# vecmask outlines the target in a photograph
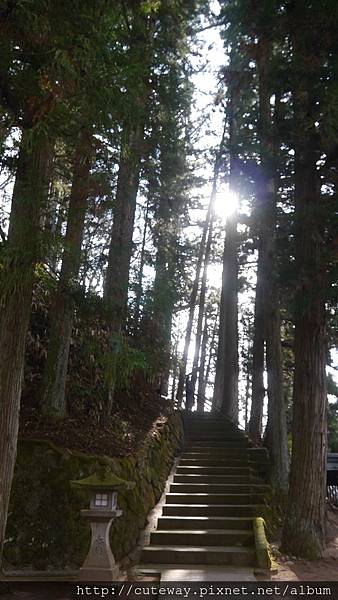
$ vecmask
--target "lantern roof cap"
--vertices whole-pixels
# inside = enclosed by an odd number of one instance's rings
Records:
[[[109,470],[110,469],[105,468],[94,473],[87,477],[80,480],[75,480],[71,481],[71,486],[79,489],[98,490],[116,491],[124,489],[127,490],[131,489],[135,487],[135,482],[131,481],[127,481],[120,478]]]

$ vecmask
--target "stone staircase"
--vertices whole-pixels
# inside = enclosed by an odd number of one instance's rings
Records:
[[[183,566],[228,565],[239,567],[257,567],[257,560],[254,531],[254,517],[264,514],[264,495],[269,489],[259,474],[267,463],[266,452],[262,449],[250,448],[248,437],[229,420],[212,414],[198,415],[194,414],[184,417],[185,446],[178,463],[163,509],[163,515],[158,519],[157,530],[151,533],[150,544],[142,549],[141,560],[143,567],[158,565],[176,565],[176,569]]]

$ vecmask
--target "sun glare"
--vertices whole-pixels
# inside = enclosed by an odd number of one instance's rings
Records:
[[[238,195],[227,187],[219,190],[216,195],[214,207],[215,211],[215,214],[219,217],[225,222],[227,218],[233,215],[236,211],[238,209],[239,203]]]

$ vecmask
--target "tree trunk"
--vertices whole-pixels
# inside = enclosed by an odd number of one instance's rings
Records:
[[[0,559],[2,554],[12,479],[16,454],[21,392],[24,366],[25,344],[30,315],[34,270],[41,247],[39,219],[47,198],[48,181],[47,176],[51,154],[51,144],[47,137],[35,131],[29,131],[22,134],[18,164],[13,194],[6,257],[1,276],[0,352],[1,357],[0,368],[0,492]]]
[[[212,359],[215,351],[215,345],[216,335],[219,328],[219,305],[217,311],[215,318],[214,326],[212,331],[212,335],[210,345],[206,371],[205,376],[205,388],[208,386],[210,375]],[[212,406],[212,410],[215,408],[212,400],[211,404]]]
[[[201,370],[200,360],[203,326],[203,322],[205,311],[205,302],[207,282],[207,277],[211,251],[213,235],[213,215],[210,221],[208,237],[205,250],[204,264],[203,269],[199,302],[197,327],[196,334],[195,347],[191,383],[191,393],[194,397],[197,380],[198,372],[201,376]],[[199,412],[203,411],[203,408],[200,404],[199,408]]]
[[[211,194],[205,222],[203,228],[196,268],[195,277],[189,303],[189,313],[185,336],[184,347],[182,358],[180,364],[176,398],[177,400],[177,409],[181,408],[183,400],[186,372],[189,349],[191,341],[192,330],[197,299],[200,278],[204,254],[207,235],[211,217],[215,196],[215,192]]]
[[[147,234],[149,223],[149,215],[150,199],[148,196],[147,200],[144,221],[144,225],[142,238],[140,258],[140,262],[138,274],[137,286],[135,304],[135,330],[136,332],[139,324],[141,308],[141,304],[143,292],[143,274],[145,262],[145,250],[146,246]]]
[[[223,385],[224,381],[223,372],[223,363],[225,351],[225,340],[224,321],[225,303],[224,298],[226,286],[225,270],[223,267],[222,276],[222,284],[219,308],[219,315],[218,338],[216,360],[216,368],[214,386],[212,405],[214,410],[219,411],[221,407],[221,403],[224,391]],[[223,255],[223,264],[224,262],[224,253]]]
[[[228,218],[226,229],[226,239],[224,263],[225,277],[226,287],[224,297],[224,350],[223,393],[221,405],[221,411],[232,419],[238,421],[238,375],[239,371],[238,344],[238,263],[237,254],[238,250],[237,231],[237,213]]]
[[[177,376],[178,364],[178,342],[175,343],[175,344],[173,356],[172,367],[172,383],[171,398],[172,406],[173,408],[175,403],[176,387]]]
[[[207,350],[209,331],[207,314],[205,314],[203,336],[202,340],[200,357],[199,378],[198,382],[197,403],[197,412],[203,412],[205,403],[206,385],[206,377],[205,368],[206,364]]]
[[[84,227],[88,201],[90,169],[93,161],[93,141],[91,132],[85,131],[80,136],[75,153],[73,169],[73,179],[68,211],[67,228],[64,243],[61,271],[55,298],[51,307],[50,320],[50,335],[47,359],[43,378],[42,407],[43,413],[52,416],[63,418],[66,414],[66,398],[65,393],[69,354],[75,307],[73,295],[75,290],[80,267],[81,251]]]
[[[251,382],[250,374],[250,370],[248,367],[246,375],[245,401],[245,410],[244,412],[245,428],[246,433],[248,430],[248,418],[249,410],[248,412],[250,394]]]
[[[160,368],[161,372],[161,381],[160,386],[162,395],[167,395],[168,391],[168,384],[170,368],[172,321],[175,301],[173,271],[173,267],[175,260],[172,247],[172,235],[175,228],[173,222],[173,218],[171,212],[171,203],[166,194],[161,195],[158,216],[157,252],[156,257],[154,288],[153,294],[154,298],[154,309],[153,313],[157,336],[158,353],[162,355]]]
[[[325,544],[326,447],[326,352],[325,297],[326,281],[320,211],[320,182],[316,167],[316,162],[319,156],[315,151],[317,143],[314,118],[311,114],[311,107],[316,104],[309,96],[308,82],[301,82],[294,96],[297,139],[295,158],[295,251],[298,280],[296,288],[295,327],[295,370],[294,377],[292,455],[289,498],[282,540],[283,551],[311,559],[321,557]]]
[[[220,407],[221,412],[237,422],[238,418],[238,375],[239,371],[238,344],[238,255],[237,210],[227,218],[225,243],[223,257],[223,266],[220,323],[219,345],[222,351],[218,353],[216,372],[216,378],[219,383],[214,393],[215,405]],[[236,110],[238,105],[239,87],[239,82],[234,80],[230,84],[229,122],[230,173],[229,171],[230,191],[235,192],[238,185],[238,173],[236,149],[237,138]]]
[[[275,492],[286,494],[288,489],[289,462],[285,399],[284,396],[283,375],[282,354],[280,332],[280,318],[277,298],[272,295],[273,291],[271,289],[267,314],[267,318],[266,333],[267,337],[266,348],[266,357],[268,392],[269,429],[267,439],[267,445],[269,449],[272,465],[271,479]]]
[[[288,488],[289,466],[289,460],[286,415],[286,407],[284,391],[283,362],[281,340],[280,312],[277,282],[276,247],[277,217],[277,183],[276,162],[280,145],[278,132],[279,120],[280,98],[278,93],[275,94],[274,128],[272,122],[271,115],[269,81],[269,57],[272,49],[269,41],[262,39],[262,49],[259,60],[261,143],[261,160],[266,189],[264,202],[265,208],[265,262],[264,266],[265,292],[265,315],[266,361],[268,397],[268,423],[266,441],[272,462],[271,480],[275,491],[279,496],[286,496]]]
[[[261,238],[260,271],[260,288],[256,298],[259,302],[259,310],[262,323],[258,324],[259,348],[255,382],[256,386],[256,394],[253,398],[253,408],[250,434],[255,442],[260,439],[264,390],[260,391],[259,387],[263,377],[262,358],[261,353],[265,338],[268,399],[268,429],[266,439],[272,461],[272,481],[276,494],[287,494],[289,465],[287,438],[286,411],[284,396],[283,373],[280,326],[280,314],[277,284],[276,245],[277,214],[276,195],[276,162],[279,145],[278,141],[279,111],[279,95],[275,94],[275,123],[272,122],[270,99],[271,94],[270,71],[270,58],[272,50],[270,40],[265,34],[260,37],[258,48],[257,61],[259,80],[259,124],[261,169],[259,202],[260,206]]]
[[[136,3],[134,8],[129,53],[130,65],[133,65],[135,76],[133,80],[129,85],[126,96],[126,102],[130,104],[130,117],[124,123],[120,153],[120,160],[114,209],[114,216],[110,242],[107,267],[104,288],[104,297],[108,308],[112,335],[120,335],[125,325],[127,314],[130,264],[133,250],[133,237],[137,195],[138,193],[142,157],[144,153],[144,133],[147,117],[150,91],[149,84],[153,59],[153,36],[154,20],[147,18],[140,3]]]
[[[220,165],[220,162],[223,150],[226,133],[226,127],[224,127],[221,141],[219,149],[215,162],[212,189],[211,193],[205,221],[203,228],[196,268],[195,277],[189,303],[189,313],[185,337],[184,347],[182,359],[180,365],[177,393],[176,397],[177,401],[177,408],[181,408],[183,399],[187,363],[190,344],[196,304],[202,265],[209,226],[213,211],[217,189],[217,182]]]
[[[125,125],[125,141],[122,146],[114,210],[114,217],[109,249],[108,262],[105,281],[104,296],[110,313],[111,327],[113,333],[120,334],[126,319],[127,310],[130,264],[132,253],[132,244],[136,206],[136,200],[138,191],[141,160],[141,149],[143,144],[144,126],[141,122],[132,127]]]
[[[253,442],[257,443],[261,441],[262,428],[263,406],[265,393],[264,380],[264,310],[263,306],[264,302],[264,277],[263,254],[264,250],[260,247],[258,256],[254,319],[254,331],[252,351],[252,396],[250,416],[248,431]],[[262,247],[263,242],[261,237],[260,243]]]

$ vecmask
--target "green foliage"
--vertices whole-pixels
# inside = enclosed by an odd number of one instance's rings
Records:
[[[131,386],[133,375],[138,371],[146,372],[147,368],[144,353],[136,348],[131,347],[126,337],[121,336],[110,337],[110,343],[111,351],[104,354],[104,362],[105,380],[109,388],[113,384],[117,390],[125,390],[129,391]]]
[[[141,3],[141,10],[146,14],[152,13],[156,13],[160,8],[161,4],[161,0],[143,0]]]

